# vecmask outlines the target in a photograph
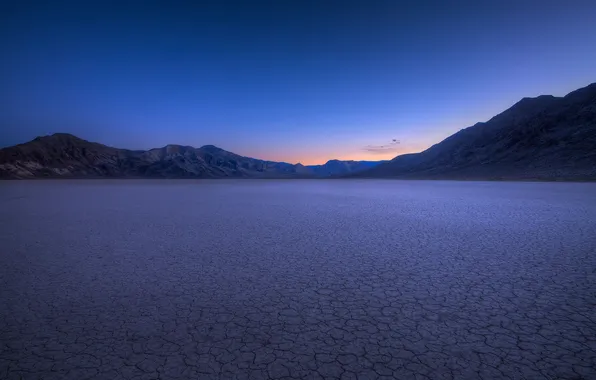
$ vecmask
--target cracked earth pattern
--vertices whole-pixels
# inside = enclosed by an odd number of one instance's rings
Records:
[[[9,379],[473,379],[596,379],[596,188],[595,184],[361,181],[130,181],[33,181],[0,183],[0,379]]]

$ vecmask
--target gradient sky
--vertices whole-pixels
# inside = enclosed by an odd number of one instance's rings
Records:
[[[196,146],[213,144],[236,153],[264,159],[311,164],[333,159],[389,159],[400,153],[422,150],[457,131],[501,112],[523,97],[544,94],[562,95],[596,81],[596,1],[509,1],[288,0],[109,1],[52,1],[4,0],[0,4],[0,146],[11,145],[56,132],[69,132],[86,139],[118,147],[145,149],[173,143]],[[374,147],[389,144],[394,138],[401,142],[379,152]]]

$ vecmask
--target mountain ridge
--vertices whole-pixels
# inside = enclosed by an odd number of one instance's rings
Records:
[[[370,178],[439,179],[461,179],[596,180],[596,82],[561,97],[543,95],[533,98],[524,98],[506,110],[488,120],[460,130],[436,144],[421,152],[397,156],[388,162],[379,164],[373,168],[356,173],[350,173],[348,177]]]
[[[462,129],[421,152],[400,155],[388,161],[344,161],[333,159],[321,165],[306,165],[262,160],[238,155],[213,145],[204,145],[199,148],[173,144],[147,150],[132,150],[116,148],[85,140],[67,133],[57,133],[47,136],[39,136],[26,143],[0,149],[0,178],[84,178],[99,177],[122,178],[377,178],[428,179],[579,180],[596,180],[596,82],[561,97],[546,95],[530,98],[524,98],[488,120]]]
[[[349,161],[340,169],[323,169],[327,164],[309,166],[257,159],[238,155],[213,145],[204,145],[198,148],[186,145],[169,144],[162,147],[145,150],[132,150],[113,147],[85,140],[68,133],[56,133],[46,136],[39,136],[28,142],[5,148],[0,150],[0,178],[18,179],[27,178],[92,178],[96,177],[125,178],[312,178],[343,174],[355,170],[361,170],[372,165],[368,163],[361,167],[357,165],[358,161]]]

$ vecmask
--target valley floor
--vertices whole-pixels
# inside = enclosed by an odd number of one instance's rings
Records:
[[[345,180],[279,181],[273,180],[187,181],[173,180],[0,181],[0,379],[300,379],[596,379],[596,183],[572,183]]]

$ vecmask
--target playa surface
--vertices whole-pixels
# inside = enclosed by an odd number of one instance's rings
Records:
[[[218,181],[152,180],[57,180],[0,182],[0,379],[379,379],[594,379],[596,373],[596,184],[362,180],[222,180]]]

